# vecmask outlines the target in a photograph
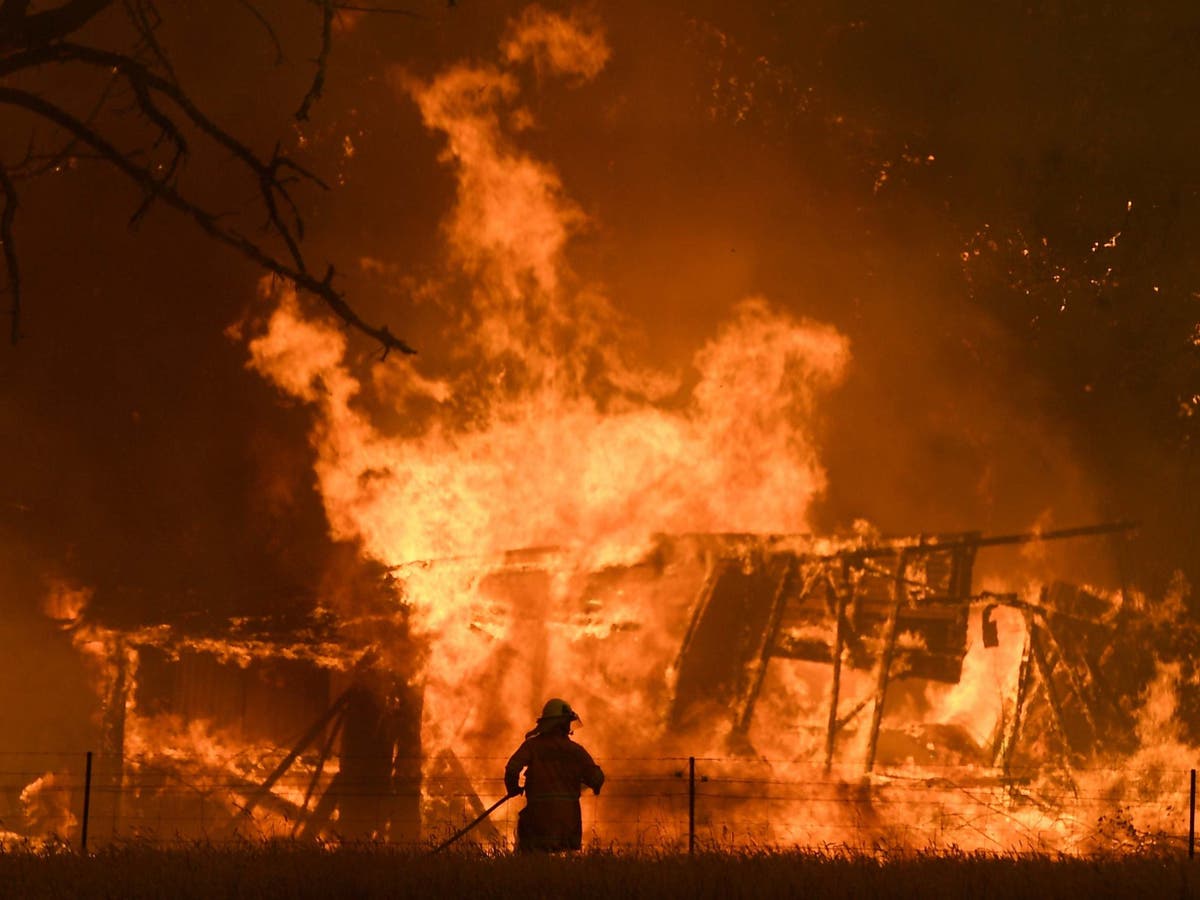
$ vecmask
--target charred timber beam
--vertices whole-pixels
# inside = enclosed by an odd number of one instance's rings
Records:
[[[844,645],[844,621],[846,605],[846,595],[834,587],[831,581],[830,586],[835,592],[836,600],[836,611],[835,639],[831,654],[832,674],[830,704],[826,734],[824,767],[827,774],[831,769],[837,733],[841,727],[838,717],[842,660]]]
[[[1033,623],[1031,613],[1025,611],[1026,631],[1019,670],[1015,701],[1012,717],[1005,727],[993,763],[1000,766],[1006,779],[1010,777],[1011,758],[1020,735],[1029,694],[1029,684],[1032,674],[1033,660],[1032,637]]]
[[[1069,769],[1072,748],[1062,703],[1053,679],[1053,672],[1047,661],[1041,645],[1041,627],[1035,622],[1031,622],[1030,639],[1033,659],[1040,679],[1045,689],[1048,702],[1053,714],[1056,726],[1060,732],[1062,743],[1062,754],[1064,766]]]
[[[339,748],[339,770],[322,797],[319,807],[328,809],[328,800],[335,799],[338,816],[335,831],[344,839],[385,839],[390,831],[394,809],[399,801],[394,775],[398,729],[393,706],[396,684],[379,682],[378,672],[370,672],[363,678],[350,686]],[[328,819],[314,813],[313,827],[322,826]]]
[[[1078,699],[1079,710],[1091,733],[1093,743],[1099,739],[1101,733],[1092,709],[1092,693],[1079,677],[1078,673],[1068,658],[1062,645],[1047,619],[1042,626],[1041,633],[1049,650],[1053,650],[1055,658],[1064,672],[1068,685]]]
[[[1113,522],[1044,531],[986,537],[982,537],[976,540],[962,542],[969,546],[983,547],[1032,543],[1081,537],[1107,535],[1130,531],[1137,527],[1136,523],[1128,521]]]
[[[873,546],[849,548],[828,553],[807,553],[783,547],[802,561],[848,559],[862,560],[879,557],[891,557],[901,550],[915,549],[927,552],[1022,544],[1119,533],[1133,530],[1138,526],[1136,522],[1120,521],[1046,531],[984,536],[977,533],[958,533],[940,538],[895,539]],[[433,564],[460,563],[474,563],[500,569],[510,567],[543,566],[547,559],[568,553],[558,544],[507,550],[499,561],[494,556],[466,555],[415,559],[386,567],[388,572],[400,573],[409,568],[425,568]],[[760,547],[764,540],[776,545],[788,541],[812,541],[812,534],[737,532],[681,532],[677,533],[655,533],[652,538],[659,542],[672,539],[689,539],[701,542],[709,554],[718,556],[729,551],[728,543]]]
[[[273,786],[288,770],[305,749],[315,742],[330,722],[339,715],[348,701],[350,693],[349,689],[340,695],[326,711],[301,738],[248,799],[242,810],[243,815],[249,817],[257,803],[270,793]]]
[[[386,706],[375,689],[362,682],[356,682],[347,689],[345,703],[337,721],[341,731],[338,769],[300,831],[301,840],[314,840],[327,829],[336,833],[343,839],[378,839],[386,836],[392,821],[392,804],[397,792],[393,777],[395,758],[395,731]],[[336,826],[331,826],[335,809],[338,814]]]
[[[242,808],[235,799],[237,795],[248,797],[258,792],[259,784],[225,768],[204,765],[197,774],[187,777],[169,766],[151,766],[147,769],[162,776],[164,782],[158,786],[159,791],[164,789],[167,780],[176,781],[203,799],[211,798],[221,788],[221,793],[228,792],[226,802],[240,810],[226,823],[227,835],[237,833]],[[297,818],[304,812],[292,801],[270,792],[259,799],[259,805],[286,820]],[[205,787],[206,783],[213,786]]]
[[[896,562],[893,585],[893,602],[891,612],[884,628],[882,653],[880,657],[871,723],[864,769],[864,774],[870,774],[873,770],[887,689],[890,679],[892,660],[894,655],[898,633],[898,625],[901,608],[905,600],[904,574],[907,561],[907,554],[901,550]]]
[[[256,804],[285,819],[301,819],[304,813],[294,802],[272,792],[268,793],[257,798]],[[227,772],[219,776],[229,781],[233,791],[249,796],[257,793],[258,785],[253,782],[232,777]],[[232,833],[237,835],[240,822],[246,818],[243,806],[242,811],[235,815],[230,823]]]
[[[840,731],[852,721],[871,701],[874,695],[872,693],[858,701],[847,713],[836,720],[835,727],[835,731]]]
[[[1121,703],[1116,694],[1100,670],[1098,663],[1092,661],[1085,649],[1079,654],[1088,672],[1091,683],[1101,698],[1117,716],[1122,727],[1128,732],[1132,732],[1136,724],[1133,718]]]
[[[676,662],[674,693],[669,720],[674,727],[686,727],[695,722],[699,710],[718,704],[728,710],[731,742],[736,739],[736,727],[762,645],[771,628],[772,603],[779,585],[781,567],[787,556],[764,559],[757,554],[750,560],[716,560],[697,601],[692,627]]]
[[[709,555],[704,579],[697,594],[693,610],[678,653],[673,663],[673,668],[676,675],[676,689],[669,713],[669,719],[672,725],[679,726],[684,720],[687,703],[680,693],[678,681],[684,670],[698,633],[712,600],[722,573],[728,564],[713,555]]]
[[[474,781],[452,749],[446,748],[439,751],[432,759],[430,769],[424,781],[429,799],[445,805],[444,814],[449,822],[460,816],[462,821],[474,820],[480,829],[479,838],[483,843],[493,843],[499,840],[499,833],[491,822],[485,820],[487,810],[474,789]]]
[[[767,627],[763,631],[749,685],[741,701],[741,707],[733,734],[736,743],[743,746],[751,724],[753,713],[766,673],[779,630],[783,612],[787,604],[788,591],[795,569],[796,559],[790,556],[785,560],[772,598]],[[809,586],[806,582],[802,595],[807,592]]]
[[[344,774],[340,769],[334,776],[312,813],[307,815],[303,820],[303,824],[299,836],[301,841],[311,841],[319,837],[322,830],[329,823],[338,804],[339,799],[343,792]]]
[[[309,804],[323,773],[339,733],[345,721],[347,705],[343,704],[336,717],[334,718],[321,748],[318,760],[306,791],[305,797],[300,809],[302,815],[307,815]],[[293,838],[297,834],[303,823],[302,817],[298,817],[292,831]]]
[[[902,541],[830,554],[830,557],[847,556],[865,559],[882,556],[890,556],[900,551],[916,549],[927,552],[960,548],[976,548],[1034,543],[1080,537],[1107,535],[1133,530],[1137,524],[1129,521],[1120,521],[1039,532],[1033,532],[988,536],[974,535],[955,537],[933,541],[924,540],[919,544],[907,543]]]
[[[682,642],[679,653],[675,661],[675,671],[679,670],[691,647],[695,634],[707,608],[712,599],[718,580],[726,563],[710,556],[705,577],[697,596],[695,608],[691,617]]]

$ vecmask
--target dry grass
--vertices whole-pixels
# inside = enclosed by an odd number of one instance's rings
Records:
[[[9,852],[0,854],[0,891],[5,897],[238,898],[287,897],[459,897],[480,900],[497,897],[648,898],[872,897],[1075,898],[1200,897],[1200,864],[1168,855],[1081,859],[1044,856],[1004,856],[969,854],[912,854],[882,859],[854,854],[799,852],[642,856],[594,852],[567,858],[526,858],[503,854],[450,852],[440,855],[375,846],[343,846],[331,849],[284,844],[249,844],[233,847],[194,845],[166,849],[140,845],[111,848],[85,858],[69,852]]]

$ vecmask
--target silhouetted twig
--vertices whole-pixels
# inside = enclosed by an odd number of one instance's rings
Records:
[[[234,249],[264,269],[315,296],[350,327],[379,342],[384,358],[394,349],[405,354],[416,352],[386,327],[368,325],[334,286],[334,266],[327,265],[321,277],[314,274],[304,252],[305,224],[292,192],[299,183],[327,189],[326,183],[275,145],[269,156],[259,156],[246,141],[220,125],[199,106],[181,84],[156,33],[162,19],[152,0],[72,0],[52,9],[30,13],[28,0],[0,0],[0,105],[19,109],[67,136],[59,148],[49,154],[38,152],[33,136],[24,158],[16,166],[0,163],[0,237],[11,302],[12,340],[18,339],[22,288],[13,238],[18,183],[57,169],[67,159],[94,159],[111,165],[139,187],[143,198],[129,220],[135,226],[158,201],[186,215],[209,237]],[[252,179],[265,217],[266,242],[231,226],[207,198],[183,189],[178,178],[197,138],[231,154],[234,165]],[[105,85],[100,101],[86,117],[80,117],[44,92],[4,84],[13,75],[63,66]],[[130,109],[153,133],[130,151],[108,136],[99,115],[115,83],[129,88]],[[122,9],[131,29],[131,50],[126,52],[100,48],[71,40],[77,31],[108,8]],[[333,34],[332,19],[341,6],[331,0],[316,0],[323,10],[322,39],[316,74],[295,116],[305,119],[323,91]],[[276,32],[250,0],[242,0],[266,27],[282,58]],[[277,241],[283,255],[270,248]],[[402,12],[380,7],[377,12]]]

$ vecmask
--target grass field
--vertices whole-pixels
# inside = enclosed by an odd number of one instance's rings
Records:
[[[214,898],[307,897],[383,898],[388,897],[654,898],[871,897],[1068,898],[1157,898],[1200,897],[1200,864],[1174,855],[1080,859],[1034,856],[919,854],[880,859],[861,855],[778,852],[653,857],[593,852],[567,858],[530,858],[462,852],[431,855],[367,845],[324,850],[309,846],[265,844],[236,847],[195,846],[166,849],[138,846],[107,849],[87,858],[68,852],[0,853],[0,894],[6,897]]]

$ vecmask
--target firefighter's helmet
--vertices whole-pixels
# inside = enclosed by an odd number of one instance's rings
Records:
[[[571,723],[581,724],[581,719],[568,703],[558,698],[552,698],[545,703],[541,714],[534,729],[526,733],[526,738],[530,738],[536,735],[554,733],[561,729],[565,726],[569,735]]]
[[[580,718],[566,701],[556,698],[552,698],[545,703],[541,715],[538,719],[539,723],[552,721],[581,722]]]

